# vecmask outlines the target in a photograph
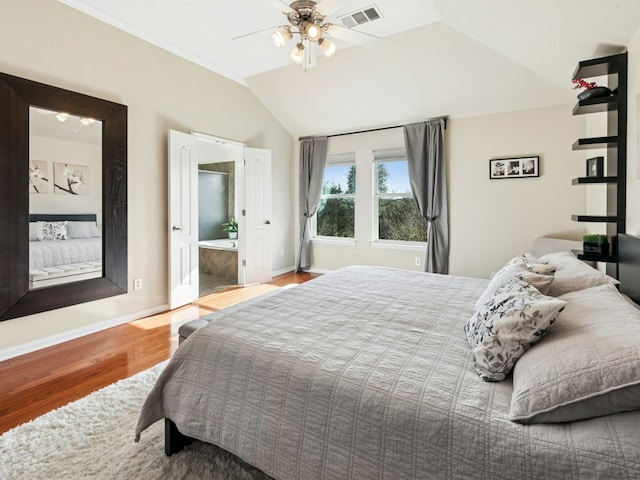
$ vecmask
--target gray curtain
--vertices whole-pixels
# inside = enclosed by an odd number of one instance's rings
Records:
[[[315,214],[319,204],[322,188],[322,183],[326,158],[328,137],[321,137],[305,138],[300,140],[300,236],[300,243],[297,262],[297,271],[307,270],[311,267],[309,220]]]
[[[444,142],[445,118],[423,122],[404,126],[405,147],[407,154],[411,187],[420,211],[429,224],[425,268],[425,272],[448,274],[449,241],[447,197]]]

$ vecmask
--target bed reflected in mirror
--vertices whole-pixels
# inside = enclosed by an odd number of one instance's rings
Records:
[[[91,118],[30,106],[29,112],[29,290],[100,277],[103,275],[102,260],[102,122]]]

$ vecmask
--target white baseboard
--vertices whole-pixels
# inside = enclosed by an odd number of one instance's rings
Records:
[[[284,269],[279,270],[272,273],[273,277],[294,271],[296,270],[295,266],[291,266]],[[311,268],[311,269],[305,271],[305,272],[321,274],[325,274],[330,272],[334,270],[324,269]]]
[[[331,272],[334,270],[326,269],[310,268],[308,271],[308,272],[318,274],[326,274]]]
[[[272,272],[272,275],[273,277],[278,276],[283,274],[288,273],[292,271],[295,271],[295,266],[291,266],[283,269],[282,269]]]
[[[13,347],[0,350],[0,361],[2,361],[49,347],[71,340],[107,329],[116,326],[169,310],[169,305],[165,304],[156,307],[124,316],[100,322],[83,327],[33,341]]]

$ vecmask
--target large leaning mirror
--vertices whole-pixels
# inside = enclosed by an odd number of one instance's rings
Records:
[[[125,293],[127,289],[127,106],[13,76],[0,73],[0,321]]]

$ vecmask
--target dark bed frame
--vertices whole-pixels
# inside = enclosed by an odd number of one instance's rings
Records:
[[[97,214],[29,214],[29,222],[42,221],[46,221],[50,222],[55,221],[62,221],[66,220],[73,221],[90,221],[97,222]]]
[[[635,303],[640,304],[640,237],[633,236],[628,234],[618,234],[618,275],[620,282],[620,291],[631,298]]]
[[[618,275],[620,283],[620,291],[629,297],[635,302],[640,305],[640,237],[633,236],[628,234],[618,234]],[[194,439],[182,434],[178,429],[174,422],[165,417],[165,454],[169,456],[182,450],[187,446],[192,443]]]

